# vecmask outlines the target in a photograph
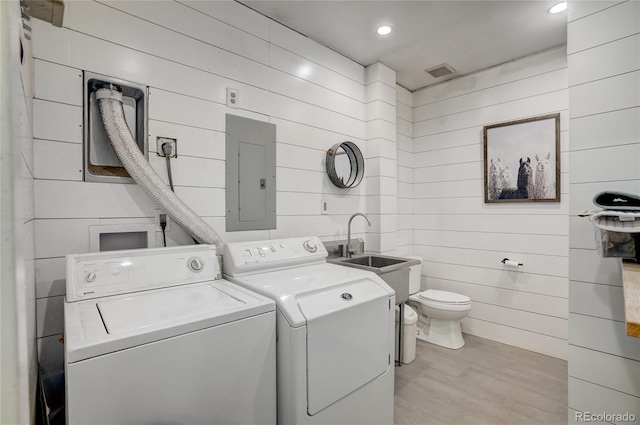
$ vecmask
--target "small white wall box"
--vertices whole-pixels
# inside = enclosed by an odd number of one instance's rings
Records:
[[[116,250],[133,249],[138,249],[155,247],[155,224],[123,224],[121,225],[103,225],[89,226],[90,238],[90,252],[112,251]]]
[[[116,85],[122,89],[124,115],[129,129],[137,144],[144,156],[148,158],[147,127],[147,86],[89,72],[84,72],[84,100],[83,104],[84,122],[84,180],[95,182],[134,183],[115,153],[104,127],[95,94],[101,83],[110,83]]]

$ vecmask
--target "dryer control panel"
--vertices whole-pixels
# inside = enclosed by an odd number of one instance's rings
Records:
[[[224,274],[231,276],[240,276],[259,272],[263,272],[302,265],[306,265],[325,262],[328,252],[318,237],[302,237],[276,240],[230,243],[224,245],[223,264]]]
[[[166,287],[219,279],[221,275],[215,246],[210,245],[193,245],[177,247],[113,251],[85,254],[67,255],[66,296],[68,302]]]

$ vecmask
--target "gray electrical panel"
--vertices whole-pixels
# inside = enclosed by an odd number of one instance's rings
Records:
[[[276,229],[276,125],[238,116],[226,114],[226,231]]]

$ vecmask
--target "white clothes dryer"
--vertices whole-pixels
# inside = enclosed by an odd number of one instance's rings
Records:
[[[277,305],[277,346],[278,424],[392,424],[394,399],[394,336],[395,292],[374,273],[344,266],[326,263],[327,250],[317,237],[287,239],[225,244],[223,257],[225,277],[246,288],[275,300]]]
[[[108,424],[276,424],[275,305],[273,301],[222,279],[215,248],[207,245],[182,247],[117,251],[67,256],[67,293],[65,303],[65,362],[67,425]]]

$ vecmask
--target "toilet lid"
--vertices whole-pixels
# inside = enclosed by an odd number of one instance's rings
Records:
[[[443,303],[450,304],[469,304],[471,300],[467,296],[451,292],[439,290],[430,289],[420,293],[419,296],[421,299]]]

